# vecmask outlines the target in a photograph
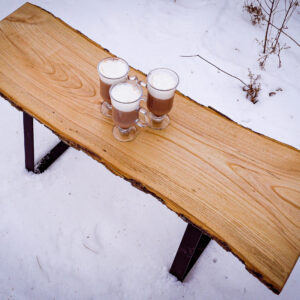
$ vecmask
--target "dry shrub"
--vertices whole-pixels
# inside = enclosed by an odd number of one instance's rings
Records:
[[[258,100],[258,96],[261,89],[261,84],[258,82],[261,77],[259,76],[261,75],[256,75],[256,76],[252,73],[250,69],[248,69],[248,76],[250,80],[250,83],[247,85],[243,86],[243,91],[246,92],[246,98],[249,99],[254,105]]]
[[[265,64],[268,58],[272,54],[277,55],[278,59],[278,65],[279,69],[282,65],[281,56],[281,51],[289,48],[288,44],[281,44],[280,41],[281,34],[284,34],[286,36],[300,47],[300,44],[292,37],[285,32],[287,28],[287,24],[289,20],[299,5],[299,0],[284,0],[284,9],[282,9],[283,13],[282,20],[279,26],[274,25],[274,21],[275,15],[279,12],[278,7],[280,0],[251,0],[250,2],[246,1],[243,7],[251,16],[251,21],[253,25],[260,24],[266,24],[265,36],[263,41],[260,42],[263,48],[262,54],[260,56],[258,60],[261,69],[265,69]],[[275,33],[272,33],[272,29],[276,29]],[[280,19],[277,16],[276,19]]]
[[[257,3],[253,3],[253,1],[250,2],[246,1],[243,7],[250,15],[251,19],[251,23],[254,25],[261,24],[261,22],[265,19],[265,15],[263,14],[261,6]]]

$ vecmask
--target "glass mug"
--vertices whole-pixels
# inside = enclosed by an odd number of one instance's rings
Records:
[[[136,81],[130,80],[126,80],[128,81],[118,83],[112,86],[109,91],[111,101],[112,105],[112,119],[115,125],[113,129],[113,136],[118,140],[122,142],[127,142],[133,140],[136,136],[138,132],[136,125],[140,127],[148,127],[148,111],[140,106],[140,102],[146,100],[143,97],[143,91],[140,85]],[[140,119],[140,114],[143,115],[144,121]]]
[[[108,57],[100,61],[98,65],[98,70],[100,81],[100,94],[104,101],[101,106],[101,113],[110,118],[112,114],[112,109],[110,96],[109,91],[111,86],[117,83],[126,81],[128,79],[133,80],[137,80],[136,76],[128,77],[129,68],[128,63],[124,60],[120,58]]]
[[[178,74],[174,71],[170,69],[166,68],[156,68],[149,72],[147,76],[147,83],[140,82],[142,86],[146,86],[148,91],[147,107],[149,111],[149,122],[148,126],[154,129],[162,129],[166,128],[169,124],[170,120],[168,114],[172,109],[175,92],[177,87],[179,83],[179,78]]]

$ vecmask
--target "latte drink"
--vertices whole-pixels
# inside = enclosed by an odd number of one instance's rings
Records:
[[[145,126],[139,119],[139,114],[142,113],[146,119],[147,115],[147,111],[140,107],[140,103],[143,92],[142,89],[136,82],[127,80],[129,81],[119,83],[112,86],[110,90],[110,94],[112,106],[112,118],[115,125],[113,131],[114,137],[120,141],[129,141],[135,138],[136,134],[136,129],[135,125],[142,124],[141,128]]]
[[[111,101],[109,91],[112,85],[126,80],[128,76],[129,67],[126,61],[122,59],[118,58],[104,58],[98,65],[98,69],[100,80],[100,94],[103,101],[101,109],[102,113],[107,116],[111,116]]]
[[[134,125],[136,120],[138,119],[138,110],[134,110],[129,112],[125,112],[116,108],[113,107],[112,110],[112,117],[115,124],[117,126],[123,129],[126,129]]]
[[[170,97],[172,98],[162,100],[162,99],[154,97],[149,93],[148,92],[147,106],[148,108],[154,115],[159,117],[164,115],[170,112],[171,110],[172,109],[174,96]]]
[[[151,114],[151,122],[150,127],[157,129],[161,129],[166,128],[169,123],[169,118],[167,114],[171,111],[173,104],[174,95],[179,81],[178,75],[173,71],[169,69],[165,68],[159,68],[153,70],[148,74],[147,79],[147,86],[148,92],[147,107]]]

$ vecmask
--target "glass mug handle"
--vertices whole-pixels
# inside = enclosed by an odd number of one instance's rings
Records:
[[[140,116],[139,118],[136,122],[136,124],[140,127],[147,127],[149,124],[148,110],[144,109],[143,107],[139,107],[138,113],[143,115],[143,120],[140,119]],[[145,99],[142,99],[140,100],[146,102]]]
[[[140,86],[145,87],[147,87],[147,83],[141,80],[138,80],[137,82]]]
[[[136,81],[137,84],[143,87],[146,87],[147,86],[146,82],[142,81],[143,80],[138,80],[138,77],[134,75],[129,76],[128,74],[128,80],[135,81]]]
[[[128,80],[132,81],[136,81],[138,84],[138,77],[134,75],[129,76],[131,75],[128,75]]]

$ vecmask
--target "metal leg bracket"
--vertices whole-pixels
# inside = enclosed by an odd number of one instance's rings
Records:
[[[183,281],[202,253],[208,244],[211,239],[206,235],[202,233],[199,229],[189,223],[185,232],[176,255],[170,270],[170,273],[178,278],[178,280]]]
[[[37,174],[43,173],[52,163],[66,151],[69,147],[68,145],[61,141],[51,150],[35,165],[34,162],[34,137],[33,118],[29,115],[23,111],[23,117],[24,137],[25,159],[25,168],[29,171],[33,172]]]

